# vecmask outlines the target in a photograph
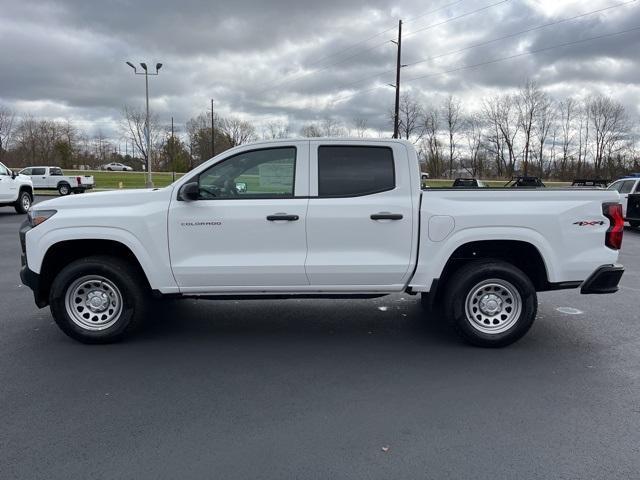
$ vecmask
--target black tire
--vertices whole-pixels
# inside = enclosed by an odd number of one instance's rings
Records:
[[[90,344],[104,344],[119,341],[136,329],[144,319],[149,303],[149,291],[142,273],[126,262],[112,256],[91,256],[74,261],[60,271],[52,283],[49,299],[51,312],[54,319],[63,332],[73,339]],[[101,312],[90,311],[86,303],[74,301],[80,296],[88,299],[93,293],[102,291],[99,289],[107,282],[90,279],[96,277],[104,279],[116,288],[114,299],[118,295],[121,301],[119,307],[109,301],[107,309],[115,308],[115,314],[110,309]],[[74,320],[67,310],[67,293],[69,293],[69,303],[78,310],[78,316],[87,315],[89,317]],[[110,323],[99,324],[101,315],[107,316],[107,313],[113,317]],[[93,282],[88,288],[96,288],[84,294],[83,287],[78,290],[77,285],[81,286]],[[85,322],[91,326],[83,326],[81,322]],[[78,295],[71,294],[78,291]]]
[[[71,192],[71,188],[69,184],[64,182],[60,183],[59,182],[57,189],[60,195],[63,196],[69,195]]]
[[[640,228],[640,221],[629,221],[630,226],[633,228]]]
[[[110,171],[112,171],[112,169],[113,168],[109,167],[105,170]]]
[[[449,279],[445,290],[444,307],[448,318],[457,334],[468,343],[483,347],[502,347],[512,344],[524,336],[532,326],[537,314],[537,297],[535,288],[528,276],[515,266],[504,261],[488,259],[472,262],[462,267]],[[484,303],[485,310],[480,310],[480,303]]]
[[[15,211],[19,214],[26,214],[33,202],[33,196],[26,190],[22,190],[20,193],[16,202],[14,205]]]

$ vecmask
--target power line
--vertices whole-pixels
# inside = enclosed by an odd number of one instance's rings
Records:
[[[533,27],[496,38],[491,39],[480,43],[471,45],[457,50],[434,56],[429,57],[418,61],[406,64],[407,67],[413,66],[419,64],[432,60],[459,53],[503,40],[511,38],[541,29],[575,20],[581,18],[631,4],[636,2],[639,0],[629,0],[629,1],[595,10],[555,21]]]
[[[388,38],[382,42],[375,44],[348,56],[326,65],[319,69],[308,72],[304,72],[267,87],[256,93],[259,95],[278,87],[300,79],[312,74],[319,73],[332,67],[343,63],[354,58],[388,43]],[[365,44],[371,40],[398,28],[394,26],[373,35],[364,40],[358,42],[344,48],[339,52],[324,57],[311,63],[306,67],[311,67],[319,64],[330,58],[343,55],[346,52]],[[460,3],[466,0],[457,0],[437,8],[423,13],[415,17],[413,17],[407,22],[412,22],[429,15],[433,14]],[[503,0],[498,3],[504,3],[511,0]]]
[[[456,50],[422,59],[421,60],[405,64],[404,67],[410,67],[430,61],[459,53],[507,39],[511,38],[545,28],[581,18],[613,9],[629,5],[639,0],[629,0],[629,1],[587,12],[577,15],[540,25],[499,37],[465,47]],[[344,89],[363,82],[396,71],[393,69],[389,69],[359,79],[348,83],[339,85],[338,89]]]
[[[575,45],[591,41],[620,35],[640,30],[640,25],[632,28],[620,31],[587,38],[579,40],[563,43],[521,53],[495,59],[471,65],[454,68],[446,71],[415,77],[405,81],[409,82],[425,78],[443,75],[456,72],[496,63],[543,52]]]
[[[501,0],[491,4],[450,18],[446,20],[433,24],[426,26],[405,34],[404,38],[411,36],[423,31],[443,25],[447,24],[453,21],[469,16],[473,14],[478,13],[509,2],[511,0]]]
[[[470,65],[461,66],[444,71],[420,76],[405,80],[405,82],[411,82],[422,79],[439,76],[480,67],[522,57],[556,49],[568,47],[587,42],[616,36],[640,30],[640,25],[632,28],[615,32],[563,43],[508,56],[494,59]],[[332,100],[333,104],[349,98],[385,87],[387,85],[377,85],[377,86],[339,97]]]

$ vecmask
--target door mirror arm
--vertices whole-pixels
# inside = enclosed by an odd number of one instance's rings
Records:
[[[200,191],[198,182],[191,182],[183,185],[179,190],[178,199],[184,201],[194,201],[199,199],[200,195]]]

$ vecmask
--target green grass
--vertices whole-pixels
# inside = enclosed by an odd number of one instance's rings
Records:
[[[83,175],[90,175],[94,177],[95,184],[94,187],[98,189],[116,189],[123,188],[127,189],[136,188],[144,188],[146,181],[146,174],[143,172],[128,172],[106,171],[83,171],[65,170],[65,174],[70,176]],[[168,185],[173,182],[173,177],[172,173],[162,172],[152,173],[153,182],[155,187],[163,187]],[[183,174],[176,173],[175,176],[176,179],[180,178]]]
[[[65,174],[70,176],[81,175],[93,175],[96,189],[124,189],[141,188],[145,187],[146,176],[144,172],[122,172],[100,171],[84,171],[66,170]],[[173,182],[173,174],[165,172],[152,173],[154,187],[163,187],[168,185]],[[430,179],[426,183],[429,187],[433,188],[452,187],[453,180],[443,179]],[[252,175],[243,175],[237,180],[246,182],[250,191],[257,191],[257,177]],[[491,187],[503,187],[507,182],[507,180],[486,180],[485,183]],[[570,185],[570,182],[563,182],[545,181],[544,183],[549,187],[565,187]],[[180,178],[184,173],[175,173],[175,179]]]

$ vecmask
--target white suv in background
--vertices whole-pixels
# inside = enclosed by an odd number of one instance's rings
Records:
[[[25,214],[29,209],[33,201],[33,186],[30,177],[15,173],[0,162],[0,206],[13,206],[17,213]]]

